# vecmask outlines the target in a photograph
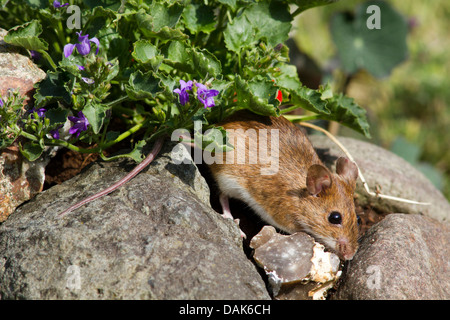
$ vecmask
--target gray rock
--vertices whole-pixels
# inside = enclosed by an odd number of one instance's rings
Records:
[[[201,180],[193,164],[172,166],[167,152],[156,160],[147,172],[140,174],[119,190],[86,205],[62,218],[56,215],[69,205],[110,185],[122,177],[134,167],[132,162],[94,163],[87,171],[68,181],[41,193],[34,199],[19,208],[7,221],[0,225],[0,296],[5,299],[270,299],[264,283],[253,264],[248,260],[243,251],[238,226],[233,222],[223,218],[197,197],[199,190],[207,188],[204,182],[192,189],[192,183]],[[207,194],[199,197],[206,200]]]
[[[48,163],[55,148],[49,148],[40,159],[34,162],[27,161],[20,153],[18,144],[16,141],[13,145],[0,151],[0,222],[4,222],[17,206],[33,197],[42,190],[45,177],[45,167]],[[35,84],[45,78],[46,74],[34,64],[22,49],[6,44],[3,40],[8,31],[0,28],[0,96],[5,100],[8,95],[8,90],[18,90],[21,96],[25,96],[24,107],[32,95]]]
[[[0,28],[0,94],[4,97],[9,89],[18,89],[21,95],[25,95],[27,99],[25,102],[32,96],[32,91],[34,87],[34,84],[45,78],[46,73],[36,66],[27,55],[26,50],[7,44],[3,40],[7,33],[7,31]]]
[[[450,299],[450,248],[450,228],[448,224],[439,222],[431,218],[413,214],[391,214],[374,226],[364,235],[359,249],[349,266],[343,282],[334,298],[340,299]]]
[[[423,202],[427,202],[431,204],[427,206],[423,205],[415,205],[397,201],[375,198],[367,194],[362,185],[361,181],[358,179],[356,194],[358,195],[358,201],[360,205],[369,204],[373,207],[384,212],[398,212],[422,214],[436,219],[440,221],[450,221],[450,204],[442,194],[424,175],[403,159],[392,153],[375,145],[365,142],[350,138],[339,137],[339,141],[345,146],[352,155],[360,168],[371,190],[375,191],[378,185],[381,189],[381,193],[392,196]],[[324,136],[318,135],[311,135],[310,137],[313,144],[319,152],[329,150],[329,154],[323,160],[328,164],[334,163],[337,157],[345,155],[331,140]]]

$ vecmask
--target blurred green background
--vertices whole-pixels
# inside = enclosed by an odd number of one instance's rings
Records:
[[[346,89],[346,93],[367,110],[372,138],[371,142],[393,151],[407,160],[421,171],[450,199],[450,59],[450,38],[448,34],[450,29],[450,0],[419,1],[392,0],[387,2],[407,20],[409,30],[407,41],[409,53],[406,60],[394,68],[389,77],[378,79],[363,71],[353,75]],[[320,69],[330,72],[329,78],[323,76],[322,81],[331,80],[336,84],[343,74],[338,69],[339,63],[336,47],[331,36],[330,21],[337,12],[347,10],[352,12],[364,1],[346,0],[334,4],[305,11],[296,18],[295,25],[296,29],[293,37],[298,48],[315,61]],[[341,127],[339,134],[364,139],[363,135],[359,136],[352,131]]]

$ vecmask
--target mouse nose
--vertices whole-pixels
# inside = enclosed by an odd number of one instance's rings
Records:
[[[340,238],[337,242],[337,249],[339,256],[345,260],[352,260],[356,252],[356,248],[354,248],[350,242],[345,238]]]

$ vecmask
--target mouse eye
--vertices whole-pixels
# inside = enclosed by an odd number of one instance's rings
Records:
[[[357,222],[358,226],[361,226],[362,223],[361,218],[358,214],[357,217]]]
[[[333,213],[332,211],[328,217],[328,221],[332,224],[341,224],[342,220],[342,217],[340,213],[339,212],[333,211]]]

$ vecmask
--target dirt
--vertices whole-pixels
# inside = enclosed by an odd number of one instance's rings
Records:
[[[46,176],[44,186],[44,190],[61,183],[75,176],[85,167],[92,162],[98,160],[99,156],[98,154],[86,154],[75,152],[71,150],[66,149],[58,152],[57,154],[50,162],[46,167]]]
[[[360,218],[360,231],[359,235],[360,237],[365,234],[365,232],[369,229],[375,224],[379,222],[385,218],[389,213],[381,212],[379,212],[375,210],[369,205],[367,205],[363,207],[357,204],[356,205],[356,212],[357,214]]]

